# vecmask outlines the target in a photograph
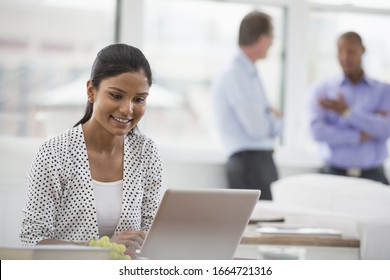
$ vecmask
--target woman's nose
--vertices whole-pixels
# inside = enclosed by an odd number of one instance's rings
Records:
[[[126,114],[127,115],[132,115],[133,111],[133,103],[128,101],[123,101],[125,102],[122,102],[120,107],[120,111]]]

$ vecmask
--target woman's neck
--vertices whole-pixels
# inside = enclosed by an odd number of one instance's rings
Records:
[[[108,155],[117,153],[119,150],[121,154],[123,150],[123,136],[118,136],[111,134],[99,125],[95,125],[90,122],[83,124],[82,126],[84,137],[88,150],[96,152],[103,153]]]

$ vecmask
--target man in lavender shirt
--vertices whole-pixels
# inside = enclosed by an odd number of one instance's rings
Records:
[[[388,155],[386,142],[390,135],[390,85],[368,77],[362,67],[362,59],[365,49],[360,36],[354,32],[347,32],[340,36],[337,43],[338,51],[338,59],[344,74],[328,80],[314,86],[310,103],[311,114],[310,127],[314,139],[322,144],[322,154],[325,162],[324,173],[351,176],[375,180],[388,185],[389,183],[384,170],[383,164]]]

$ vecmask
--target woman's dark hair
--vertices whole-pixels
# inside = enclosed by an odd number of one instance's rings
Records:
[[[150,87],[152,84],[152,72],[149,63],[143,53],[137,48],[124,44],[111,44],[99,51],[93,64],[90,77],[94,88],[98,89],[100,84],[103,79],[116,76],[125,73],[130,72],[134,73],[143,70],[144,73]],[[86,122],[91,118],[93,110],[93,103],[87,102],[85,114],[81,120],[74,125],[77,126]]]

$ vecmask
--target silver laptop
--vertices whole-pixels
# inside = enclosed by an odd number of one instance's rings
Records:
[[[232,259],[260,195],[260,190],[212,189],[198,189],[194,190],[178,189],[166,189],[157,212],[140,252],[141,257],[149,259],[174,259],[178,260],[199,259]]]

